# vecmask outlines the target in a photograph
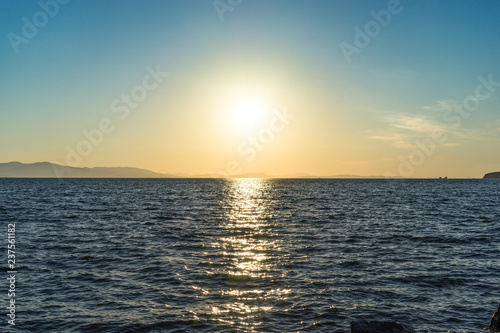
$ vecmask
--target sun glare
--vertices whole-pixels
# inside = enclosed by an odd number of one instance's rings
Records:
[[[260,120],[260,116],[261,111],[259,105],[254,101],[246,101],[237,107],[236,114],[237,119],[240,124],[246,126],[254,126]]]
[[[246,98],[248,99],[241,99],[234,103],[231,110],[232,117],[237,127],[241,129],[253,129],[259,125],[264,119],[266,110],[264,103],[263,103],[257,99]]]

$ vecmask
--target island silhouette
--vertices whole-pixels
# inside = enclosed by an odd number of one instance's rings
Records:
[[[500,179],[500,172],[490,172],[492,173],[488,173],[482,178],[487,179]]]

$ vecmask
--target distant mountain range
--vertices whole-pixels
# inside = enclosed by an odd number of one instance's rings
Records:
[[[0,163],[0,178],[218,178],[218,176],[211,174],[194,175],[182,174],[164,174],[138,168],[126,167],[96,167],[92,168],[84,167],[70,167],[48,162],[41,162],[29,164],[18,162],[10,162],[8,163]],[[244,174],[235,175],[234,178],[385,178],[382,176],[375,176],[365,177],[353,175],[344,175],[321,177],[313,176],[303,173],[299,173],[282,177],[276,177],[263,173],[248,173]]]
[[[17,162],[12,162],[8,163],[0,163],[0,178],[77,178],[218,178],[212,174],[197,175],[179,174],[164,174],[138,168],[126,167],[96,167],[92,168],[82,167],[69,167],[53,163],[43,162],[28,164]],[[278,177],[262,173],[247,173],[234,176],[234,178],[314,178],[328,179],[330,178],[357,179],[368,178],[372,179],[385,178],[381,176],[336,175],[319,177],[301,173]],[[485,175],[484,178],[500,178],[500,172],[493,172]]]
[[[0,178],[220,178],[216,175],[212,174],[190,175],[186,174],[163,174],[143,169],[127,167],[96,167],[92,168],[82,167],[69,167],[53,163],[43,162],[28,164],[17,162],[10,162],[8,163],[0,163]],[[300,173],[285,176],[277,177],[263,173],[246,173],[233,176],[233,178],[385,178],[382,176],[372,176],[366,177],[354,175],[342,175],[321,177]]]
[[[8,163],[0,163],[0,177],[38,178],[125,178],[158,178],[179,177],[176,175],[169,175],[157,173],[147,170],[137,168],[121,167],[106,167],[84,168],[61,166],[61,165],[45,162],[26,164],[18,162],[12,162]]]

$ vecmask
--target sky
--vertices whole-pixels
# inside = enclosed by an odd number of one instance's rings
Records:
[[[75,167],[122,166],[143,168],[162,173],[232,177],[247,174],[264,174],[277,177],[349,175],[424,178],[445,177],[481,177],[488,172],[500,170],[500,33],[500,1],[428,0],[353,1],[259,0],[70,0],[12,1],[0,0],[0,163],[14,161],[29,163],[46,161]]]

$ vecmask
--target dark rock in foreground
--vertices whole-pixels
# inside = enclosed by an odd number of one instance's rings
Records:
[[[486,179],[500,179],[500,172],[494,172],[486,174],[483,178]]]
[[[491,319],[490,324],[488,328],[490,331],[491,332],[500,332],[500,306],[499,309],[493,315]]]
[[[416,333],[416,331],[412,328],[407,325],[401,324],[394,322],[370,321],[351,321],[351,333]]]

